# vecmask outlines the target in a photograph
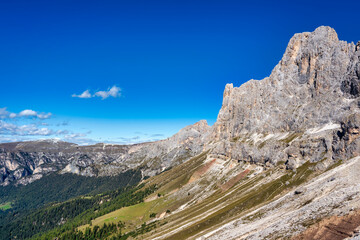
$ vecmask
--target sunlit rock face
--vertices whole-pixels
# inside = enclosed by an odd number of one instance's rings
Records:
[[[330,159],[334,157],[333,150],[337,158],[348,157],[359,154],[359,146],[357,129],[359,118],[359,103],[360,41],[357,45],[339,40],[334,29],[325,26],[317,28],[314,32],[307,32],[293,35],[281,60],[273,70],[270,76],[262,80],[251,80],[238,87],[228,84],[225,88],[222,108],[208,138],[217,144],[212,144],[213,151],[239,160],[250,161],[266,164],[274,164],[279,161],[285,161],[289,167],[295,167],[306,161],[319,161],[323,159]],[[340,135],[345,131],[349,135],[346,139]],[[347,139],[350,138],[352,143],[351,148]],[[349,131],[349,127],[354,130]]]
[[[173,136],[164,140],[133,145],[121,145],[98,144],[90,146],[80,146],[59,141],[39,141],[35,142],[0,144],[0,184],[5,185],[18,182],[25,184],[52,172],[64,173],[68,172],[88,176],[105,176],[114,175],[130,169],[140,168],[144,176],[153,176],[171,167],[182,163],[204,151],[240,162],[249,162],[268,167],[283,163],[289,168],[295,168],[306,162],[322,162],[324,169],[336,159],[347,159],[360,154],[359,130],[360,120],[359,107],[360,85],[360,42],[356,44],[340,41],[334,29],[322,26],[311,32],[296,34],[292,37],[281,60],[275,67],[270,76],[262,80],[251,80],[236,88],[231,84],[226,85],[223,97],[223,103],[216,122],[211,128],[206,121],[201,121],[183,129]]]

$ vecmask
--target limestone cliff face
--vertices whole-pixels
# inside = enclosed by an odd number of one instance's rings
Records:
[[[224,137],[233,137],[255,131],[259,133],[267,132],[297,130],[299,131],[331,122],[339,122],[345,114],[358,109],[358,103],[352,99],[359,97],[359,84],[360,78],[358,74],[360,66],[359,60],[360,54],[353,43],[349,44],[339,40],[335,31],[329,27],[320,27],[311,33],[296,34],[290,41],[283,58],[274,69],[269,77],[260,81],[252,80],[235,89],[230,83],[225,87],[223,105],[218,116],[214,133],[214,137],[220,139]]]
[[[356,45],[339,40],[335,30],[329,27],[319,27],[315,31],[296,34],[292,37],[282,59],[274,69],[269,77],[259,81],[251,80],[239,87],[234,88],[232,84],[225,86],[223,104],[209,138],[218,142],[212,146],[217,154],[224,154],[235,159],[265,163],[275,163],[279,161],[290,161],[289,165],[296,166],[307,160],[318,161],[326,157],[333,158],[332,147],[337,148],[338,144],[332,143],[340,140],[337,131],[345,131],[348,115],[359,113],[360,51],[360,42]],[[353,116],[350,124],[357,123],[358,115]],[[342,146],[343,152],[348,158],[351,154],[345,151],[346,146]],[[351,150],[355,155],[359,153],[359,149],[356,147]],[[356,137],[352,140],[358,144]]]

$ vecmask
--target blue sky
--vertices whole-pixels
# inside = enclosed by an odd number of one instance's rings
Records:
[[[328,25],[336,29],[340,39],[351,42],[360,40],[358,12],[360,1],[349,1],[341,3],[337,1],[247,1],[178,1],[65,1],[8,1],[0,0],[0,79],[1,83],[0,106],[0,142],[48,138],[58,138],[82,144],[100,142],[132,143],[166,138],[185,126],[205,118],[212,125],[221,106],[223,90],[226,83],[233,83],[236,87],[251,79],[261,79],[269,75],[284,53],[287,43],[294,33],[314,30],[319,25]]]

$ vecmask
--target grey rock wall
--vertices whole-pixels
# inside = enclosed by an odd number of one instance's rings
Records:
[[[262,80],[251,80],[238,87],[228,84],[225,88],[222,107],[208,139],[218,143],[209,146],[215,153],[238,159],[240,161],[248,161],[271,165],[283,160],[290,168],[298,166],[307,161],[318,161],[336,158],[348,158],[358,152],[359,145],[357,141],[351,143],[344,138],[336,137],[338,131],[346,131],[341,129],[357,120],[348,116],[359,113],[359,93],[360,41],[357,45],[339,40],[335,30],[329,27],[322,26],[311,32],[296,34],[292,37],[280,62],[273,70],[270,76]],[[353,133],[352,138],[358,138]],[[309,129],[312,134],[308,134]]]

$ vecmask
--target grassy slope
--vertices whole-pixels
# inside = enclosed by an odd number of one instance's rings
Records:
[[[182,187],[188,182],[191,176],[202,164],[206,158],[207,151],[195,157],[184,163],[164,172],[159,175],[144,181],[147,186],[156,184],[160,188],[153,194],[149,196],[149,199],[155,199],[155,200],[142,203],[133,206],[122,208],[93,220],[92,222],[92,226],[101,226],[105,223],[116,223],[120,221],[125,222],[126,230],[134,230],[138,225],[150,220],[150,214],[155,212],[158,216],[168,210],[174,210],[186,201],[186,199],[180,199],[177,201],[169,200],[167,195],[173,191]],[[84,225],[78,228],[84,231],[89,225]],[[160,194],[161,198],[157,198],[158,194]]]
[[[0,210],[4,210],[3,211],[10,209],[12,206],[11,207],[11,202],[7,202],[3,204],[0,204]]]
[[[120,221],[127,223],[125,230],[132,230],[134,226],[138,226],[147,221],[150,220],[150,213],[157,213],[163,209],[164,200],[160,198],[150,202],[144,202],[131,206],[122,208],[110,213],[97,218],[92,221],[92,226],[96,225],[101,226],[105,223],[107,224],[112,223],[117,223]],[[81,230],[85,230],[86,227],[89,227],[89,225],[85,225],[78,229]]]
[[[304,166],[300,168],[294,174],[293,172],[287,173],[276,179],[269,182],[262,178],[260,178],[256,181],[264,180],[264,183],[248,192],[241,193],[231,201],[228,201],[227,205],[199,221],[195,222],[188,227],[169,236],[168,239],[185,239],[204,231],[225,221],[227,222],[237,216],[242,215],[252,208],[259,206],[273,199],[278,195],[287,189],[289,189],[302,183],[309,177],[312,172],[307,166],[309,165],[304,163]],[[207,209],[216,208],[213,206]]]
[[[168,222],[166,225],[156,230],[157,233],[152,233],[145,236],[149,239],[156,237],[170,239],[183,239],[190,238],[201,232],[208,231],[213,227],[245,214],[250,210],[260,206],[267,202],[272,200],[277,196],[302,183],[308,179],[313,172],[311,168],[314,164],[306,163],[294,172],[277,169],[266,172],[262,175],[251,178],[242,179],[237,185],[225,192],[218,191],[207,199],[185,210],[169,216],[164,221]]]

